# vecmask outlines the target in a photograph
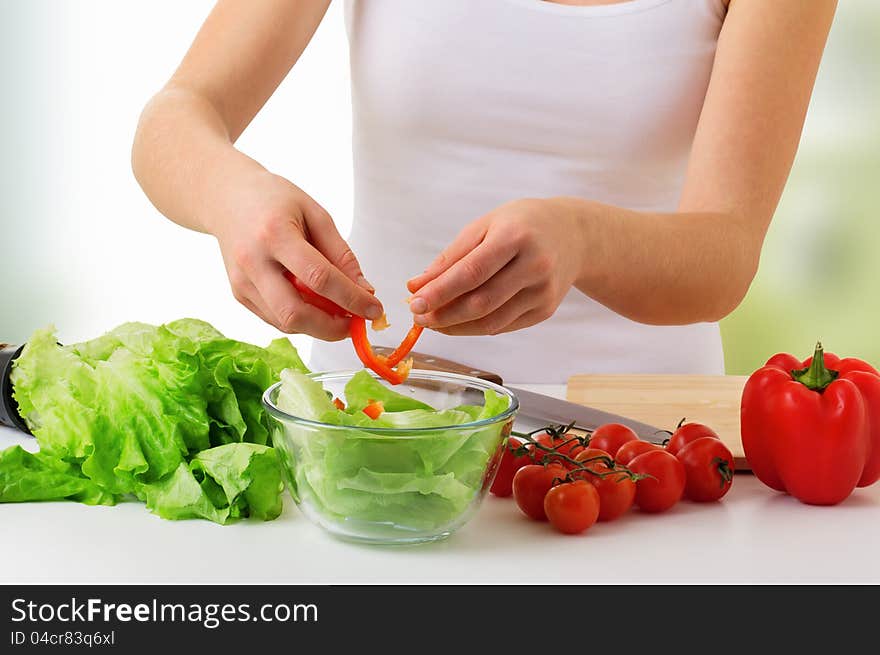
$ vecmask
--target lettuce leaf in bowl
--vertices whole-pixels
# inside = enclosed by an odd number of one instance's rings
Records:
[[[297,371],[284,372],[277,400],[278,407],[287,414],[337,426],[333,430],[287,420],[272,439],[286,471],[289,490],[298,501],[337,521],[389,522],[416,530],[428,530],[451,523],[477,498],[483,486],[487,462],[494,456],[502,440],[503,423],[469,428],[468,424],[502,414],[508,408],[508,399],[486,389],[483,404],[438,410],[381,385],[367,371],[356,374],[346,386],[346,410],[337,410],[319,382]],[[371,400],[382,400],[386,410],[375,420],[358,410]],[[376,429],[398,429],[394,434],[384,434]]]
[[[345,388],[346,412],[351,413],[361,412],[371,401],[379,401],[383,403],[385,412],[391,413],[412,410],[423,410],[434,411],[431,406],[412,397],[398,392],[381,383],[366,370],[362,370],[355,374],[346,384]]]

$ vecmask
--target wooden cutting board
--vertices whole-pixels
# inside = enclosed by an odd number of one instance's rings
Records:
[[[715,430],[731,451],[738,470],[748,470],[740,437],[740,400],[747,376],[655,375],[620,375],[578,375],[570,377],[567,387],[567,397],[569,401],[608,411],[672,431],[683,417],[688,422],[701,422]]]

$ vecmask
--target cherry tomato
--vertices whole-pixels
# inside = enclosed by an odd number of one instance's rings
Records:
[[[636,491],[635,483],[626,472],[614,473],[605,461],[594,458],[603,457],[613,460],[606,451],[595,448],[587,448],[574,458],[580,462],[584,462],[584,466],[598,474],[582,473],[577,474],[595,486],[600,496],[600,504],[599,521],[610,521],[616,519],[628,510],[633,504]],[[611,475],[600,475],[609,473]]]
[[[509,437],[507,442],[503,450],[493,484],[490,488],[490,492],[495,495],[501,497],[508,497],[512,494],[513,490],[512,484],[515,473],[521,468],[532,463],[532,460],[529,454],[518,456],[514,455],[514,451],[518,449],[522,444],[516,437]]]
[[[604,477],[592,476],[589,480],[592,485],[596,487],[600,498],[600,508],[598,520],[604,522],[615,520],[628,511],[634,503],[637,489],[636,483],[631,479],[628,473],[622,472],[612,472]]]
[[[599,467],[607,467],[606,463],[603,460],[595,458],[604,457],[612,461],[610,454],[606,451],[598,448],[588,447],[577,454],[574,459],[590,469],[595,469]],[[585,474],[585,480],[587,477],[590,474]]]
[[[566,478],[567,472],[565,468],[555,464],[541,465],[530,464],[519,469],[514,476],[512,486],[514,498],[520,509],[529,517],[535,520],[541,521],[548,520],[544,508],[544,498],[553,485],[554,480]]]
[[[597,489],[586,480],[575,480],[577,481],[560,484],[551,488],[546,494],[543,504],[543,509],[547,518],[554,527],[561,532],[568,534],[577,534],[583,532],[595,523],[600,513],[600,498]]]
[[[535,439],[540,445],[554,449],[561,455],[573,458],[584,449],[581,440],[575,435],[567,434],[556,437],[548,433],[543,433]],[[541,448],[538,448],[532,445],[529,448],[536,463],[547,462],[559,463],[569,469],[574,467],[574,465]]]
[[[686,473],[685,495],[691,500],[699,502],[706,502],[718,500],[726,494],[732,485],[735,468],[732,453],[718,438],[704,437],[687,444],[678,451],[677,458],[683,463]]]
[[[680,424],[669,440],[666,446],[667,451],[675,455],[687,444],[704,437],[710,437],[716,439],[720,439],[718,435],[708,426],[698,423],[687,423]]]
[[[647,452],[654,450],[662,450],[662,447],[643,440],[628,441],[620,447],[615,456],[615,460],[621,465],[626,466],[630,463],[632,459],[641,454]]]
[[[612,457],[616,456],[617,451],[624,443],[639,439],[634,431],[628,427],[621,424],[613,423],[609,423],[598,427],[593,432],[588,444],[589,447],[598,448],[607,451]]]
[[[650,476],[637,481],[635,503],[642,511],[654,513],[668,510],[682,498],[686,483],[686,474],[684,465],[673,455],[666,451],[658,449],[641,454],[631,460],[628,467],[633,472]]]

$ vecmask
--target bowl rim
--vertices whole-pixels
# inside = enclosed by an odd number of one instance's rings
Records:
[[[277,407],[271,398],[271,394],[282,385],[281,380],[273,384],[262,394],[262,404],[269,414],[280,420],[317,428],[350,432],[359,431],[377,435],[407,437],[423,434],[486,427],[505,421],[513,417],[519,409],[519,401],[516,395],[508,388],[480,378],[448,372],[419,369],[412,369],[408,379],[416,379],[453,382],[484,390],[489,389],[508,397],[510,401],[507,409],[502,413],[484,419],[459,424],[418,428],[392,428],[340,425],[307,419],[289,414]],[[354,370],[314,372],[306,374],[316,380],[339,377],[350,377],[360,371]],[[372,371],[365,369],[375,379],[382,380],[381,376]]]

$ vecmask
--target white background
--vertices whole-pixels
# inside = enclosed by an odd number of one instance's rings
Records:
[[[280,335],[241,307],[231,296],[217,245],[212,237],[186,231],[162,217],[143,195],[130,170],[130,148],[140,110],[173,72],[214,3],[204,0],[89,0],[85,1],[29,0],[25,3],[2,0],[4,33],[21,40],[7,46],[2,65],[5,104],[3,141],[14,139],[27,160],[24,164],[4,147],[2,232],[5,255],[0,263],[6,298],[0,312],[0,341],[21,342],[37,327],[55,322],[63,342],[92,338],[120,323],[135,320],[158,323],[189,315],[208,320],[229,336],[263,344]],[[295,181],[329,210],[345,236],[351,225],[352,197],[348,47],[340,2],[334,2],[304,56],[239,141],[238,147],[273,171]],[[307,355],[309,340],[295,336],[294,343]]]

